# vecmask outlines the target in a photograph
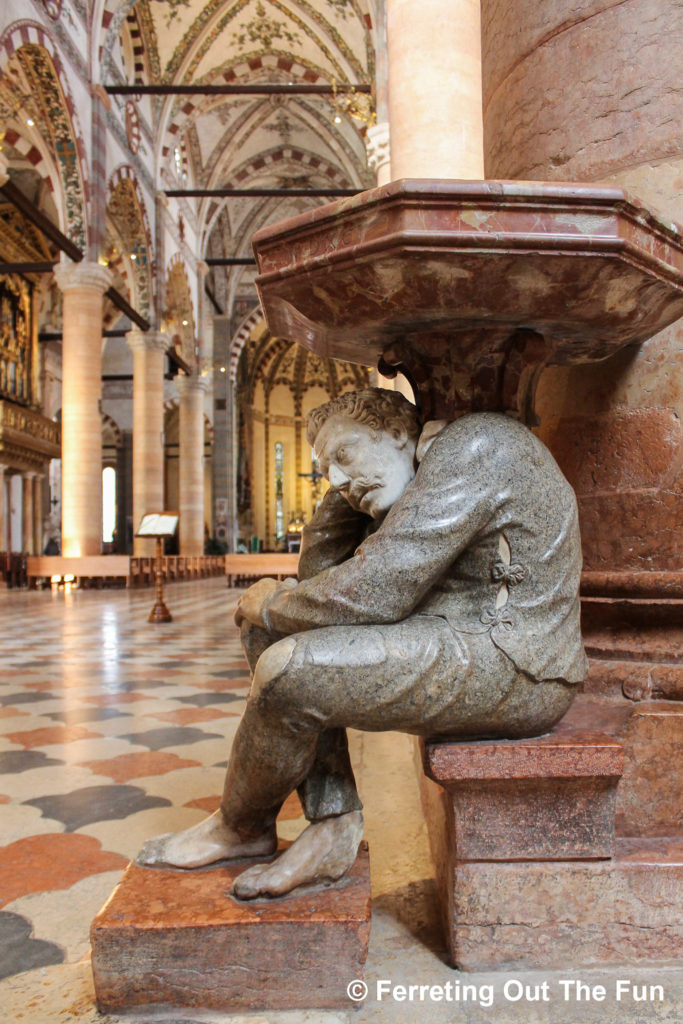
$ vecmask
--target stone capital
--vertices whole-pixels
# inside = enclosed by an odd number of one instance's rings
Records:
[[[133,352],[138,351],[157,351],[166,352],[170,345],[170,339],[166,333],[158,331],[152,331],[144,332],[135,328],[126,333],[126,340],[129,347]]]
[[[74,263],[65,261],[56,265],[54,269],[55,279],[62,292],[66,292],[81,289],[95,289],[103,293],[111,286],[113,279],[112,271],[96,262],[85,261]]]
[[[181,398],[194,392],[200,392],[205,393],[208,389],[209,383],[208,378],[179,374],[174,378],[174,382]]]
[[[367,129],[366,140],[366,145],[368,165],[377,176],[380,168],[384,166],[390,162],[390,139],[389,126],[388,122],[381,122],[371,126]]]

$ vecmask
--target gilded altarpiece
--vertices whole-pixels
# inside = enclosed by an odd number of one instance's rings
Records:
[[[32,285],[19,275],[0,275],[0,463],[13,470],[43,472],[48,459],[60,457],[60,434],[59,425],[41,415],[37,409],[38,397],[37,373],[38,369],[37,348],[37,335],[33,318],[33,304]]]

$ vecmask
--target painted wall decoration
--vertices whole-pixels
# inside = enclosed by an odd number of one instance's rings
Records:
[[[141,137],[141,129],[140,122],[135,103],[131,100],[126,102],[125,113],[125,120],[126,134],[129,148],[133,154],[137,153],[140,147]]]
[[[43,0],[43,5],[48,16],[55,21],[59,20],[62,10],[63,4],[63,0]]]
[[[13,59],[17,61],[21,69],[22,81],[32,98],[32,105],[36,123],[43,137],[52,142],[52,149],[56,156],[64,197],[66,221],[66,235],[82,249],[86,247],[87,232],[86,225],[85,194],[81,163],[81,154],[71,118],[55,67],[49,54],[42,46],[30,43],[20,47]]]

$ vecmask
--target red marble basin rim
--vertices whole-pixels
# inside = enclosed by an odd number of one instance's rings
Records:
[[[429,331],[448,337],[469,368],[500,359],[507,339],[519,328],[536,331],[552,343],[554,363],[603,359],[625,345],[640,343],[683,315],[683,239],[672,225],[662,222],[619,188],[590,184],[405,180],[396,182],[326,206],[259,231],[252,239],[260,270],[256,283],[270,330],[324,356],[369,364],[401,338],[409,338],[421,348]]]
[[[520,248],[532,243],[534,248],[578,248],[606,246],[612,251],[621,246],[630,248],[628,241],[619,235],[618,220],[636,230],[642,244],[643,232],[650,236],[647,248],[662,274],[683,283],[683,228],[655,214],[622,188],[598,184],[490,180],[472,181],[404,179],[334,202],[257,231],[252,240],[262,283],[301,271],[323,258],[330,262],[349,257],[348,246],[360,244],[366,253],[378,246],[384,250],[396,243],[447,247],[456,243],[457,247],[482,246]],[[407,210],[430,210],[443,219],[448,210],[471,210],[520,212],[525,208],[536,217],[531,231],[509,230],[490,232],[488,239],[481,230],[450,232],[446,224],[427,222],[419,226],[414,216],[402,223],[391,222],[400,229],[395,233],[358,232],[359,223],[378,217],[396,207]],[[345,226],[346,230],[327,251],[302,260],[293,244]],[[570,233],[562,222],[562,215],[581,214],[594,217],[601,230],[594,234],[575,220]],[[557,230],[537,218],[542,212],[557,222]],[[644,255],[641,244],[635,246]]]

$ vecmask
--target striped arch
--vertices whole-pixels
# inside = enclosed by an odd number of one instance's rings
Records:
[[[179,397],[174,397],[165,400],[163,408],[164,412],[164,424],[168,415],[173,413],[179,409]],[[214,442],[214,426],[205,412],[203,415],[204,420],[205,438],[205,443],[207,439],[212,446]]]
[[[83,222],[78,227],[84,250],[87,244],[89,219],[87,209],[91,196],[91,189],[85,140],[69,85],[69,77],[54,41],[40,24],[30,21],[19,21],[8,27],[0,36],[0,67],[4,67],[7,63],[23,46],[34,46],[42,48],[48,56],[61,90],[78,159],[78,165],[82,194]],[[15,146],[34,166],[39,173],[48,170],[39,150],[18,132],[10,127],[6,136],[8,143]],[[64,197],[63,224],[68,235],[70,222],[66,191]],[[54,192],[55,183],[45,174],[50,189]]]
[[[153,312],[153,295],[154,275],[151,231],[139,183],[134,170],[128,165],[123,164],[116,169],[109,180],[106,208],[107,218],[107,229],[105,253],[111,270],[121,275],[124,280],[132,303],[141,314],[149,318]],[[115,240],[118,244],[117,250],[112,246]]]
[[[99,30],[98,53],[98,62],[101,63],[104,53],[107,36],[115,18],[120,24],[127,18],[129,10],[134,4],[136,0],[105,0],[102,12],[102,17]],[[115,38],[114,34],[111,38]]]
[[[243,320],[231,340],[230,346],[229,367],[229,378],[231,383],[235,385],[237,378],[237,368],[241,354],[254,328],[262,321],[265,327],[265,318],[260,305],[257,305]]]
[[[46,184],[51,193],[55,194],[55,184],[52,179],[53,168],[47,161],[44,154],[36,146],[33,141],[13,128],[7,127],[5,134],[5,141],[27,159]]]
[[[118,449],[122,447],[123,443],[123,435],[121,429],[113,418],[105,413],[101,413],[102,427],[103,443],[107,442],[107,446]]]
[[[128,11],[126,18],[133,46],[134,74],[134,80],[135,84],[141,84],[147,81],[147,71],[144,58],[145,54],[143,39],[137,13],[134,7]]]

